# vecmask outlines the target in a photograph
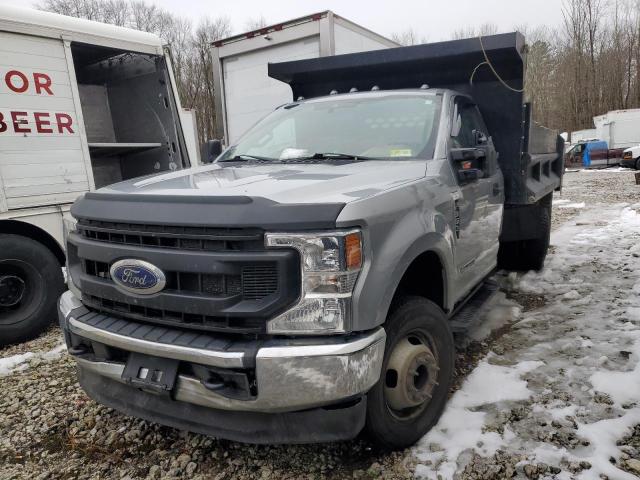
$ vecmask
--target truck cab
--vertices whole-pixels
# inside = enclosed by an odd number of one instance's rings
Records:
[[[635,168],[636,170],[640,170],[640,145],[630,147],[624,150],[622,156],[620,163],[621,166],[631,168]]]
[[[401,449],[417,441],[437,421],[445,405],[454,370],[453,331],[472,318],[486,279],[497,268],[524,270],[542,268],[549,239],[551,194],[561,185],[563,144],[558,135],[534,124],[521,96],[523,38],[516,33],[475,39],[270,65],[270,76],[291,85],[293,99],[266,116],[208,166],[117,184],[86,195],[74,204],[68,238],[70,290],[60,297],[59,314],[69,352],[78,361],[80,384],[95,400],[135,416],[186,429],[251,443],[301,443],[347,439],[365,430],[378,444]],[[484,52],[502,59],[495,64],[511,88],[502,87],[490,71],[482,71],[469,88]],[[468,68],[455,72],[464,59]],[[429,78],[442,85],[428,87]]]

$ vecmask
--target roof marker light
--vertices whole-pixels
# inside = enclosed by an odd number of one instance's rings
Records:
[[[429,85],[427,84],[422,84],[420,88],[421,89],[425,90],[428,89],[429,89]]]
[[[338,91],[334,89],[335,90],[331,90],[330,93],[330,95],[334,95],[338,94]]]
[[[305,98],[303,96],[299,96],[297,99],[297,101],[303,101]]]
[[[350,93],[354,93],[359,91],[358,90],[356,87],[352,87],[349,91]]]
[[[378,85],[374,85],[371,89],[371,91],[376,91],[380,90],[380,87]]]

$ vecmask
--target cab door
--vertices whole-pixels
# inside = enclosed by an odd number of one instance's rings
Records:
[[[449,154],[458,184],[457,198],[454,202],[455,233],[456,241],[455,261],[461,283],[469,290],[494,269],[497,263],[497,257],[504,199],[504,188],[502,175],[497,162],[497,153],[478,108],[469,98],[461,96],[454,98],[449,147]]]

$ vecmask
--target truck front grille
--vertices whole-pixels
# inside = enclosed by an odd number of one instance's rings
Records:
[[[266,333],[266,322],[295,303],[300,293],[301,283],[298,253],[294,250],[268,249],[264,246],[264,232],[259,229],[221,228],[148,225],[141,223],[119,223],[80,219],[77,231],[69,236],[68,251],[69,272],[82,294],[82,300],[89,309],[145,322],[191,329],[232,333]],[[164,273],[166,280],[164,289],[152,295],[131,295],[118,288],[110,275],[111,264],[122,259],[138,259],[150,262]]]

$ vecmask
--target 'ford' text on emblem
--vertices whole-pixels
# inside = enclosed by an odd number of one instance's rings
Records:
[[[111,278],[119,288],[127,292],[143,295],[153,294],[159,292],[165,287],[166,281],[165,275],[159,268],[148,262],[140,260],[130,259],[124,259],[116,262],[111,266],[110,271]]]

